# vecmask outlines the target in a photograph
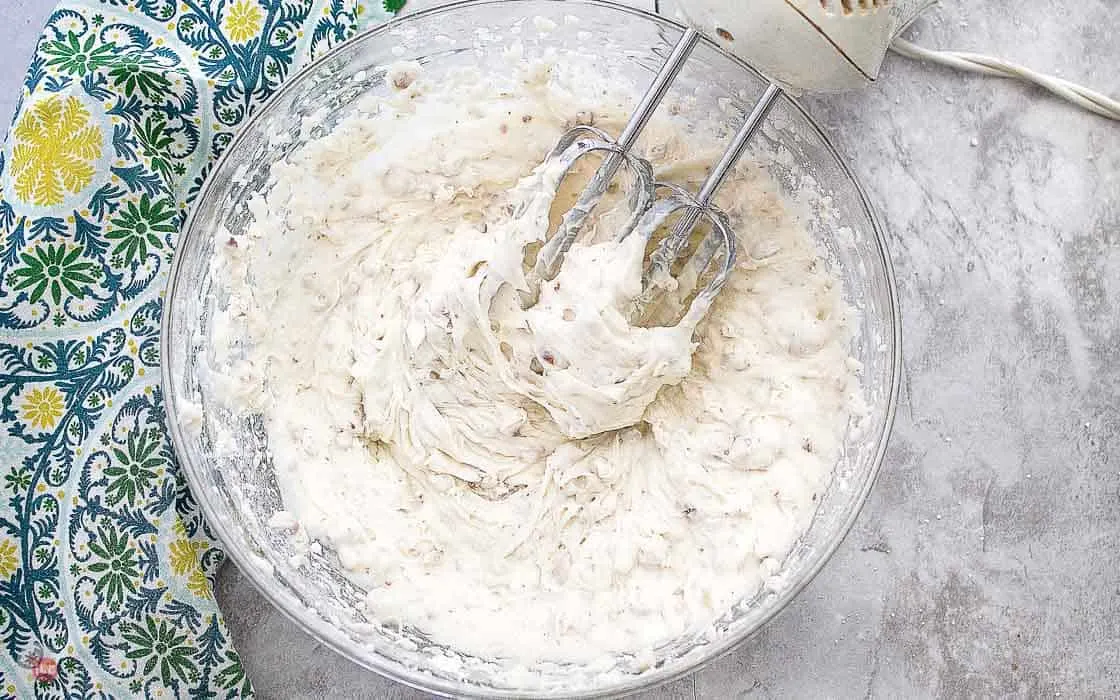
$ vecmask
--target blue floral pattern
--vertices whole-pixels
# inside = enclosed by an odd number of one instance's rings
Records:
[[[0,698],[247,697],[252,691],[211,594],[211,579],[223,557],[184,484],[168,439],[159,376],[159,329],[163,292],[179,228],[211,165],[244,119],[304,62],[400,7],[396,0],[371,9],[354,0],[85,0],[67,0],[51,16],[36,48],[0,165],[0,469]]]

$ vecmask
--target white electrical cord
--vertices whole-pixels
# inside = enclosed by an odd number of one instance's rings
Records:
[[[1045,75],[1003,60],[983,55],[964,52],[930,50],[916,45],[899,37],[890,45],[893,51],[908,58],[927,61],[960,70],[993,76],[1015,79],[1035,84],[1072,103],[1096,114],[1115,120],[1120,120],[1120,102],[1103,94],[1063,79]]]

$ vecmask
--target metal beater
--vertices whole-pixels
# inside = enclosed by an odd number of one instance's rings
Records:
[[[703,317],[724,285],[736,262],[736,239],[725,214],[711,203],[713,198],[783,90],[776,83],[769,86],[695,196],[676,185],[654,181],[652,165],[631,150],[701,38],[699,31],[690,27],[680,38],[617,140],[598,128],[580,125],[567,131],[545,161],[563,161],[565,171],[579,159],[597,151],[606,157],[571,209],[565,213],[556,232],[540,250],[531,277],[538,281],[553,279],[592,211],[603,198],[613,178],[624,165],[633,177],[629,195],[632,214],[619,230],[618,241],[632,235],[652,236],[672,215],[681,214],[672,232],[662,239],[651,256],[643,280],[643,292],[636,301],[630,317],[639,319],[661,291],[674,290],[678,299],[692,298],[681,322],[696,321]],[[707,236],[690,251],[693,229],[703,220],[712,226]],[[714,262],[719,265],[702,288],[696,288]],[[683,263],[675,274],[670,271],[679,263]]]
[[[618,233],[619,240],[637,234],[650,239],[671,215],[681,214],[672,231],[659,241],[649,259],[643,279],[643,289],[631,311],[631,321],[641,322],[655,301],[669,291],[684,308],[681,322],[697,322],[705,315],[735,266],[736,240],[725,215],[711,201],[784,90],[777,82],[771,82],[696,195],[674,185],[653,181],[651,164],[630,151],[700,40],[701,32],[692,26],[681,36],[617,140],[592,126],[578,126],[567,132],[545,162],[561,160],[565,170],[586,154],[601,152],[606,156],[593,177],[540,252],[529,278],[537,283],[554,278],[590,214],[604,196],[613,177],[625,164],[634,179],[630,192],[632,215]],[[728,3],[721,0],[704,0],[681,8],[734,54],[747,46],[721,25],[720,11],[730,8],[737,32],[741,23],[753,32],[774,30],[776,37],[749,37],[749,47],[804,76],[801,83],[825,76],[841,84],[845,69],[873,78],[894,35],[933,0],[774,0],[758,3]],[[710,232],[697,244],[692,232],[702,220],[710,224]],[[797,88],[797,81],[785,76],[777,78]],[[817,64],[797,66],[813,58]]]

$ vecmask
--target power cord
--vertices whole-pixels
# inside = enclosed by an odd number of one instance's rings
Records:
[[[902,38],[896,38],[890,47],[893,52],[914,60],[930,62],[958,70],[990,76],[1017,80],[1034,84],[1079,107],[1109,119],[1120,121],[1120,102],[1104,94],[1064,79],[1043,74],[1005,60],[975,53],[926,49]],[[662,12],[660,0],[654,0],[655,12]]]
[[[965,52],[930,50],[898,37],[890,47],[894,52],[911,59],[930,62],[959,70],[991,76],[1014,79],[1034,84],[1047,90],[1059,97],[1084,109],[1107,118],[1120,121],[1120,102],[1103,94],[1067,80],[1042,74],[1007,61],[979,54]]]

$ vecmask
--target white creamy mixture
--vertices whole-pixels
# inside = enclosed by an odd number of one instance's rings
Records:
[[[536,304],[523,311],[525,247],[546,237],[556,173],[538,165],[568,124],[591,118],[615,134],[634,100],[634,87],[621,85],[610,96],[586,86],[585,71],[522,61],[515,50],[515,77],[503,79],[467,70],[431,81],[415,66],[397,66],[390,74],[396,94],[370,100],[328,135],[305,145],[272,169],[275,184],[249,204],[256,220],[245,237],[220,236],[216,278],[230,280],[230,304],[213,322],[216,348],[234,358],[218,369],[220,394],[228,407],[263,416],[285,508],[273,524],[293,526],[334,549],[351,576],[368,590],[368,614],[382,623],[408,625],[463,652],[530,665],[542,661],[596,661],[620,652],[644,653],[683,634],[703,631],[738,601],[757,592],[807,526],[836,461],[851,417],[862,408],[855,361],[849,359],[851,312],[809,238],[761,171],[743,165],[721,195],[742,242],[739,266],[705,321],[695,328],[633,327],[624,312],[640,287],[642,241],[578,243]],[[646,141],[662,178],[693,186],[719,151],[719,139],[666,119],[651,125]]]

